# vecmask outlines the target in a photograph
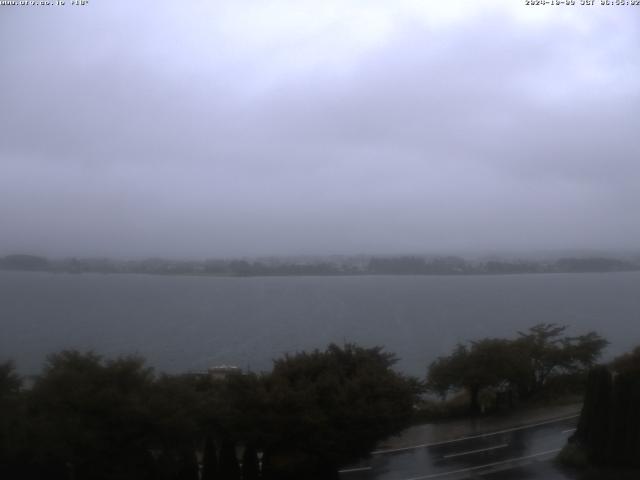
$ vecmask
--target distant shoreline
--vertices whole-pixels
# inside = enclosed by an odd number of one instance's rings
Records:
[[[101,258],[76,258],[51,260],[47,258],[28,254],[19,254],[0,257],[0,270],[75,274],[88,273],[113,274],[140,274],[170,276],[199,276],[229,278],[248,277],[282,277],[407,276],[459,276],[576,273],[603,273],[640,271],[640,259],[625,259],[601,257],[569,257],[546,261],[501,260],[472,261],[453,256],[431,258],[412,256],[376,257],[346,257],[339,260],[333,259],[295,262],[283,259],[272,259],[268,261],[253,261],[241,259],[192,261],[178,261],[163,259],[130,260],[126,261]]]

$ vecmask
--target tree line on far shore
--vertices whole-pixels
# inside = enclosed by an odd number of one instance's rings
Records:
[[[260,260],[242,259],[174,260],[159,258],[136,260],[117,260],[105,258],[81,258],[51,259],[31,254],[15,254],[0,257],[0,269],[24,271],[40,271],[72,273],[128,273],[174,275],[261,276],[333,276],[356,275],[467,275],[490,274],[555,273],[574,273],[628,271],[640,270],[640,258],[580,257],[568,257],[545,261],[493,259],[472,261],[456,256],[427,257],[417,256],[370,257],[364,256],[293,259],[277,258]]]
[[[425,381],[403,375],[392,369],[397,357],[380,347],[366,348],[354,344],[330,345],[325,349],[286,355],[274,361],[271,372],[231,374],[220,380],[205,374],[158,375],[137,355],[107,359],[91,352],[63,351],[49,356],[34,383],[28,389],[10,361],[0,364],[0,479],[122,479],[197,480],[230,479],[287,478],[335,479],[339,467],[370,452],[380,440],[398,432],[420,417],[420,410],[433,395],[463,395],[468,399],[469,413],[477,414],[486,408],[504,407],[508,409],[551,390],[570,379],[579,388],[607,342],[593,331],[573,338],[565,334],[565,327],[552,324],[539,324],[511,339],[485,339],[457,346],[450,355],[439,358],[430,365]]]

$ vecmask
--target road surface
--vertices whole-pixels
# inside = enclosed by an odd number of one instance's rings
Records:
[[[573,414],[516,427],[497,430],[444,441],[411,445],[374,451],[367,460],[359,464],[347,467],[340,471],[340,479],[345,480],[454,480],[471,478],[476,480],[483,479],[489,480],[534,479],[556,480],[568,478],[548,461],[554,458],[575,429],[578,418],[578,414]]]

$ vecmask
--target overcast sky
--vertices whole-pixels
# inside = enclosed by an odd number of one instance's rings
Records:
[[[54,256],[78,255],[202,257],[344,253],[448,253],[579,248],[634,249],[640,245],[640,7],[525,6],[523,1],[300,0],[139,2],[91,0],[85,7],[0,6],[0,255],[25,251]]]

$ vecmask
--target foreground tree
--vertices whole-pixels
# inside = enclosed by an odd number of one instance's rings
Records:
[[[444,396],[449,392],[463,389],[468,392],[470,401],[469,409],[473,415],[481,410],[479,399],[483,389],[502,389],[510,393],[516,389],[521,399],[527,399],[541,392],[551,377],[586,372],[595,362],[608,342],[594,332],[574,337],[564,336],[567,326],[559,326],[555,324],[539,324],[532,327],[526,332],[519,332],[519,337],[513,340],[507,339],[486,339],[472,342],[468,345],[459,344],[450,355],[439,358],[428,367],[427,384],[430,390]]]
[[[555,374],[561,374],[585,372],[594,365],[601,354],[603,349],[608,345],[608,341],[592,331],[580,336],[572,337],[563,335],[568,327],[550,323],[541,323],[532,327],[526,332],[519,332],[519,337],[514,343],[518,356],[519,374],[514,380],[517,385],[519,393],[522,398],[529,398],[538,393],[545,385],[548,379]]]
[[[640,468],[640,411],[637,407],[640,403],[640,346],[633,351],[617,358],[608,366],[600,366],[590,369],[583,407],[577,429],[570,441],[570,447],[576,448],[585,455],[589,462],[596,465]]]
[[[613,371],[617,373],[625,373],[640,372],[640,346],[637,346],[630,352],[621,355],[617,357],[612,361],[611,366]]]
[[[26,431],[24,396],[21,391],[22,379],[16,372],[14,362],[8,361],[0,364],[0,478],[11,478],[17,475],[20,470],[20,452],[28,446],[28,438]]]
[[[273,431],[279,433],[272,446],[273,461],[286,466],[292,477],[303,474],[308,478],[332,478],[339,465],[371,450],[379,440],[400,430],[409,423],[420,388],[418,382],[400,375],[391,368],[397,360],[394,355],[383,351],[381,347],[363,348],[349,343],[342,347],[332,344],[325,350],[287,356],[275,362],[272,374],[266,380],[271,410],[270,418]]]
[[[10,397],[15,397],[19,392],[22,384],[22,380],[15,370],[15,364],[11,361],[0,363],[0,401],[4,401]]]
[[[218,477],[218,459],[215,442],[211,435],[207,435],[203,447],[202,480],[216,480]]]
[[[512,344],[508,340],[498,339],[486,339],[475,342],[471,342],[469,346],[459,344],[451,355],[439,358],[430,365],[428,374],[427,383],[428,388],[444,397],[451,391],[462,389],[467,391],[470,401],[470,413],[475,414],[480,413],[481,409],[479,398],[482,390],[490,387],[497,388],[509,382],[514,375],[514,368],[517,356]]]
[[[396,358],[380,348],[363,348],[349,344],[342,347],[331,345],[325,350],[286,356],[276,361],[271,373],[232,375],[223,380],[215,380],[203,375],[155,375],[140,357],[124,357],[108,360],[91,352],[64,351],[49,357],[41,374],[30,391],[20,391],[20,381],[11,364],[0,364],[0,472],[2,478],[40,479],[143,480],[195,480],[198,476],[198,457],[202,462],[202,478],[237,480],[241,472],[245,478],[287,478],[327,479],[335,476],[339,465],[369,451],[378,440],[399,430],[408,424],[420,389],[417,381],[403,376],[391,370]],[[202,457],[195,455],[201,447]]]
[[[149,469],[147,443],[151,422],[146,405],[153,377],[151,370],[144,366],[144,361],[137,357],[127,357],[105,362],[98,354],[65,351],[49,357],[43,373],[36,382],[30,395],[31,421],[35,443],[31,446],[34,453],[35,478],[42,471],[63,471],[78,478],[144,478]]]

